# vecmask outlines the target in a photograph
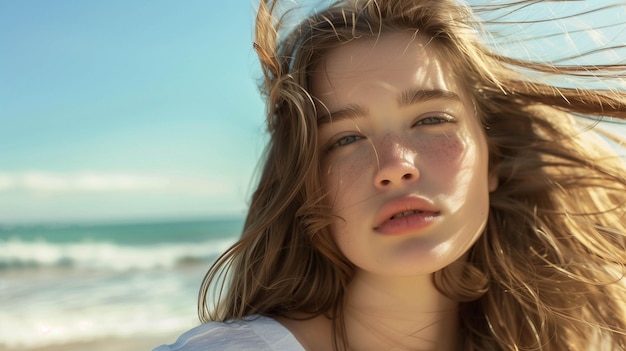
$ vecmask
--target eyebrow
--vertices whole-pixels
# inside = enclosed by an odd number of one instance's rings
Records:
[[[400,94],[398,101],[399,106],[403,107],[434,100],[448,100],[454,102],[460,102],[461,100],[458,94],[451,91],[438,89],[427,90],[425,89],[409,89]],[[345,119],[351,119],[357,117],[363,117],[368,114],[366,109],[359,105],[348,105],[346,107],[320,115],[317,119],[318,126],[323,125],[328,123]]]
[[[459,102],[461,101],[459,95],[451,91],[445,90],[435,89],[431,90],[417,89],[409,89],[402,93],[398,102],[400,106],[408,106],[414,104],[416,104],[438,99],[439,100],[447,100]]]
[[[346,119],[351,119],[357,117],[362,117],[368,114],[368,111],[362,107],[358,105],[350,105],[335,111],[329,112],[319,116],[317,119],[318,126],[341,120]]]

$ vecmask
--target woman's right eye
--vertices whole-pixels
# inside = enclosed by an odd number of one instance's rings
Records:
[[[359,140],[363,139],[363,137],[358,135],[348,135],[340,138],[335,142],[328,147],[328,151],[344,146],[351,144]]]

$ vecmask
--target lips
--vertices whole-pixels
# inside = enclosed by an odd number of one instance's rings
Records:
[[[433,204],[423,198],[414,196],[408,196],[388,201],[381,209],[377,215],[374,228],[375,231],[381,234],[392,235],[399,235],[417,232],[427,227],[439,218],[440,212],[435,208]]]
[[[408,211],[404,211],[396,214],[391,217],[390,220],[392,220],[398,218],[404,217],[409,215],[414,214],[424,213],[423,211],[419,210],[410,210]]]

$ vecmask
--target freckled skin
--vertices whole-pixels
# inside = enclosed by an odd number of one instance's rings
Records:
[[[421,149],[421,153],[424,158],[429,158],[425,162],[431,161],[431,163],[439,159],[449,160],[453,162],[459,159],[464,150],[464,145],[460,140],[454,137],[450,138],[439,138],[438,140],[426,141]]]
[[[320,127],[319,144],[333,146],[322,158],[322,166],[329,171],[322,181],[330,196],[334,213],[342,218],[334,223],[332,229],[335,240],[346,257],[362,271],[377,274],[407,276],[431,274],[459,259],[479,237],[485,225],[488,212],[488,153],[485,136],[468,95],[454,77],[445,60],[440,60],[431,46],[402,33],[384,36],[375,42],[367,39],[347,44],[330,52],[323,63],[326,73],[313,77],[313,93],[330,112],[357,105],[366,115],[336,120]],[[440,213],[436,224],[415,233],[394,237],[384,236],[376,232],[374,219],[386,202],[410,195],[417,195],[430,201]],[[400,94],[408,89],[452,91],[460,98],[455,101],[435,99],[403,106],[398,103]],[[441,116],[453,117],[442,122]]]

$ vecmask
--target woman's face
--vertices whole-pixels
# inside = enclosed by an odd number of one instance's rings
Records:
[[[312,78],[312,93],[318,100],[319,144],[321,148],[323,184],[330,197],[334,214],[341,217],[332,224],[333,237],[344,255],[361,270],[377,274],[404,276],[430,274],[450,264],[461,257],[477,239],[484,228],[488,214],[488,194],[495,186],[495,181],[490,181],[488,173],[488,152],[484,134],[467,92],[456,79],[448,62],[437,55],[435,45],[420,37],[402,33],[384,34],[377,39],[359,39],[330,51]]]

